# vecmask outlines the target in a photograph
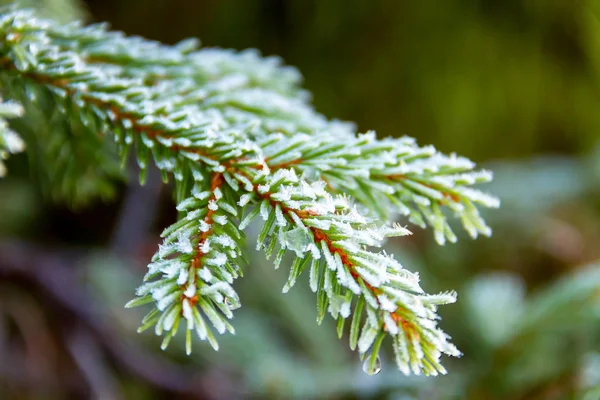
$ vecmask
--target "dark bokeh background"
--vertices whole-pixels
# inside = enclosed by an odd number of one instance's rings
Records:
[[[157,245],[159,231],[175,218],[169,192],[153,179],[142,189],[134,181],[111,201],[99,201],[74,211],[41,195],[23,157],[12,160],[10,177],[0,182],[0,267],[14,272],[0,275],[0,398],[170,398],[515,399],[600,399],[600,271],[600,196],[600,2],[593,0],[447,0],[395,1],[373,0],[88,0],[78,12],[90,21],[109,21],[115,29],[173,44],[188,36],[200,36],[203,45],[242,49],[253,47],[268,55],[279,55],[302,72],[317,109],[328,116],[355,121],[361,131],[375,128],[380,136],[411,135],[420,142],[468,157],[495,171],[496,181],[485,189],[502,197],[502,209],[485,214],[495,232],[492,238],[472,241],[463,234],[458,244],[440,248],[433,241],[431,233],[415,228],[415,236],[391,242],[390,247],[407,268],[420,271],[426,291],[457,289],[460,303],[442,309],[443,325],[466,356],[448,362],[449,376],[432,379],[403,377],[388,356],[379,375],[371,378],[362,373],[358,358],[349,352],[345,339],[338,341],[331,321],[315,326],[315,298],[304,285],[284,296],[279,293],[286,277],[253,252],[246,276],[237,283],[244,306],[235,316],[236,337],[222,337],[218,354],[202,343],[191,358],[184,357],[181,343],[175,343],[163,354],[152,334],[135,334],[141,311],[123,310]],[[50,12],[74,15],[66,0],[47,0]]]

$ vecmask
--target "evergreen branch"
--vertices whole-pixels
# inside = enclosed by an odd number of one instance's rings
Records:
[[[448,341],[449,337],[436,327],[436,305],[452,303],[455,299],[455,293],[443,293],[433,296],[425,295],[418,283],[418,276],[407,271],[390,255],[370,252],[367,247],[380,247],[384,237],[405,235],[411,233],[398,225],[377,227],[351,207],[345,197],[333,197],[326,191],[322,182],[310,184],[298,179],[293,170],[281,170],[269,176],[259,174],[253,178],[252,196],[259,206],[242,221],[240,228],[244,227],[259,214],[265,222],[259,236],[257,249],[264,249],[268,257],[279,247],[274,266],[279,267],[286,250],[293,251],[296,256],[283,292],[287,292],[295,283],[302,271],[310,265],[311,288],[318,296],[318,320],[320,324],[327,310],[338,322],[338,335],[342,336],[344,320],[352,314],[353,296],[359,296],[354,305],[350,342],[353,351],[357,347],[362,356],[371,351],[365,367],[369,373],[377,373],[378,355],[383,337],[388,334],[393,337],[397,364],[405,374],[425,372],[428,376],[446,372],[439,362],[441,352],[458,357],[461,353]],[[362,310],[366,309],[367,316],[360,329]]]
[[[178,210],[188,214],[163,232],[164,241],[150,265],[145,280],[149,282],[141,286],[136,292],[137,298],[128,303],[127,307],[131,307],[156,302],[156,307],[144,319],[139,331],[155,326],[156,335],[166,334],[161,347],[165,349],[177,331],[182,316],[187,324],[186,335],[186,353],[191,354],[191,331],[195,330],[200,339],[209,341],[215,350],[219,350],[217,341],[200,313],[202,311],[219,333],[229,332],[234,333],[234,328],[224,319],[232,317],[232,311],[240,306],[238,296],[230,285],[234,279],[241,275],[241,269],[237,261],[241,255],[240,244],[244,236],[230,220],[238,214],[236,210],[228,206],[222,173],[213,173],[207,191],[194,191],[194,196],[185,200],[178,205]]]
[[[172,47],[137,37],[125,37],[121,32],[107,32],[107,23],[82,27],[76,22],[65,26],[52,24],[44,28],[44,32],[63,48],[81,55],[87,64],[100,64],[105,68],[112,66],[117,74],[143,79],[148,85],[167,80],[176,80],[179,92],[192,91],[204,98],[195,98],[211,108],[220,108],[228,117],[239,121],[254,122],[259,118],[261,122],[260,131],[271,132],[281,131],[293,135],[298,132],[313,132],[317,130],[346,131],[347,135],[353,136],[352,124],[330,121],[316,112],[307,102],[309,94],[300,88],[301,76],[295,68],[281,65],[281,60],[276,57],[261,58],[256,50],[248,50],[237,53],[231,50],[204,48],[196,51],[198,40],[188,39]],[[212,97],[208,83],[219,82],[212,87],[217,89]],[[205,86],[200,91],[198,86]]]
[[[392,209],[409,218],[410,222],[423,227],[428,224],[434,228],[436,240],[442,245],[447,240],[455,242],[456,238],[441,207],[446,207],[461,219],[462,224],[472,238],[476,238],[480,233],[489,236],[492,232],[480,216],[475,204],[496,208],[500,202],[494,197],[469,187],[475,184],[488,182],[493,178],[490,171],[474,171],[475,164],[467,159],[453,155],[447,156],[436,151],[433,146],[419,147],[412,138],[377,140],[373,132],[369,133],[348,139],[345,135],[296,135],[290,139],[278,134],[265,136],[259,143],[263,150],[268,166],[274,170],[293,167],[307,179],[324,179],[332,190],[350,195],[381,218],[389,219]]]
[[[389,217],[387,204],[392,203],[401,214],[408,215],[411,222],[423,227],[427,221],[434,228],[438,242],[455,241],[456,238],[439,206],[446,206],[460,217],[464,227],[475,238],[479,232],[488,235],[490,231],[474,206],[474,202],[493,207],[497,206],[497,200],[478,191],[470,189],[465,186],[490,180],[492,175],[487,172],[470,172],[474,165],[467,159],[443,156],[430,147],[420,148],[409,138],[377,141],[371,133],[350,139],[343,128],[318,137],[311,135],[297,135],[292,139],[297,149],[284,153],[288,160],[282,163],[281,156],[272,160],[276,168],[292,165],[304,171],[317,171],[334,188],[350,191],[353,196],[382,217]],[[225,104],[233,104],[219,95],[212,97],[206,95],[206,87],[200,93],[181,95],[179,85],[162,85],[157,86],[159,93],[165,95],[172,108],[203,100],[202,110],[209,107],[223,108]],[[119,101],[119,95],[105,102],[95,98],[90,99],[97,105],[108,107],[114,112],[116,119],[132,125],[134,130],[144,133],[151,137],[157,136],[157,131],[134,120],[136,115],[126,112],[119,112],[114,103]],[[115,48],[135,48],[134,43],[127,43],[125,38],[115,35],[115,39],[102,44],[93,43],[98,48],[108,47],[119,38],[130,46],[121,44]],[[247,100],[248,91],[230,90],[228,96],[239,97],[238,104]],[[161,47],[151,42],[148,50],[138,52],[143,55],[156,53]],[[258,92],[254,88],[254,97],[268,95],[269,100],[278,95]],[[244,123],[255,123],[256,115],[251,118],[243,118],[235,114]],[[212,86],[217,91],[225,89],[218,84]],[[263,120],[258,130],[270,124]],[[158,93],[150,94],[150,99],[159,98]],[[96,29],[94,38],[100,36],[101,30]],[[289,105],[285,108],[294,109],[302,108]],[[318,116],[303,120],[319,120]],[[310,110],[304,110],[302,114],[311,114]],[[179,60],[176,56],[164,58],[170,59]],[[311,128],[295,126],[299,130]],[[247,103],[241,108],[251,108]],[[299,158],[289,159],[299,153]],[[182,53],[174,52],[182,58]],[[99,65],[91,65],[101,70]]]
[[[108,31],[108,24],[104,23],[90,25],[84,28],[78,21],[67,25],[53,25],[45,32],[51,37],[57,40],[62,46],[83,56],[87,63],[97,63],[108,64],[121,68],[121,72],[126,75],[138,77],[144,76],[148,82],[163,79],[192,79],[196,86],[228,76],[236,76],[247,81],[247,87],[260,87],[273,90],[283,95],[297,96],[303,92],[299,85],[301,81],[301,75],[295,68],[282,65],[282,61],[277,57],[262,58],[256,50],[247,50],[239,53],[231,50],[205,48],[199,49],[199,41],[195,39],[187,39],[173,46],[167,46],[157,42],[137,37],[128,37],[119,32]]]
[[[439,362],[440,354],[460,355],[436,324],[436,306],[456,301],[453,292],[427,296],[419,286],[418,276],[405,270],[392,256],[368,248],[380,247],[385,237],[410,233],[398,225],[375,226],[374,212],[364,213],[366,207],[387,218],[386,205],[390,202],[419,225],[425,217],[434,228],[439,242],[455,239],[439,206],[443,205],[458,213],[470,234],[490,233],[472,203],[496,207],[498,201],[468,186],[492,178],[488,172],[472,172],[473,164],[462,158],[443,156],[430,147],[420,148],[410,138],[377,140],[373,134],[356,135],[351,125],[328,120],[314,111],[296,85],[299,77],[267,60],[244,65],[245,57],[218,50],[193,50],[188,41],[173,48],[107,31],[103,25],[84,28],[72,24],[61,28],[52,22],[36,19],[30,11],[15,10],[0,14],[0,80],[7,95],[35,107],[43,96],[30,96],[40,91],[50,98],[63,118],[79,117],[89,137],[113,136],[123,162],[134,145],[142,184],[151,156],[166,181],[172,174],[181,218],[162,233],[164,240],[154,257],[145,280],[128,306],[154,303],[156,307],[143,319],[141,330],[154,326],[156,334],[164,335],[163,348],[169,344],[183,318],[186,323],[186,351],[191,352],[191,330],[217,348],[217,344],[203,317],[207,317],[219,333],[233,329],[226,320],[240,304],[231,284],[241,273],[240,260],[243,230],[258,214],[265,220],[256,245],[270,257],[277,248],[276,267],[280,265],[287,250],[295,254],[285,291],[289,290],[309,263],[311,288],[317,292],[318,322],[328,312],[338,320],[338,334],[342,333],[344,320],[353,313],[349,344],[363,355],[370,352],[365,370],[376,373],[381,340],[389,333],[393,338],[398,366],[404,372],[434,374],[446,372]],[[237,223],[237,215],[250,206],[251,210]],[[352,198],[362,203],[360,209],[349,205]],[[348,197],[331,195],[342,190]]]
[[[144,86],[140,79],[120,76],[112,69],[105,70],[102,65],[88,64],[76,53],[53,45],[39,47],[39,41],[51,41],[36,25],[29,27],[31,16],[28,12],[19,11],[4,17],[4,25],[18,28],[5,34],[5,42],[12,46],[0,60],[5,72],[5,85],[16,96],[32,102],[28,95],[28,86],[20,84],[22,79],[49,90],[58,106],[79,113],[82,121],[91,131],[115,135],[123,163],[134,141],[138,150],[137,157],[141,170],[140,181],[144,181],[148,158],[151,150],[159,169],[165,172],[173,172],[177,165],[173,160],[178,155],[193,161],[201,160],[212,165],[242,157],[255,151],[256,145],[249,141],[245,132],[253,127],[246,124],[231,124],[210,110],[206,112],[194,103],[197,99],[191,94],[184,98],[176,94],[178,90],[176,82],[167,82],[153,86]],[[183,178],[181,169],[177,177]]]

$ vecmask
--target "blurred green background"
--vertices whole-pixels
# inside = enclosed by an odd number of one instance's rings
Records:
[[[276,270],[253,250],[245,277],[236,283],[244,306],[235,315],[236,336],[220,338],[221,349],[217,354],[205,344],[196,344],[193,357],[184,357],[181,343],[162,353],[154,335],[134,333],[143,311],[122,309],[131,297],[158,242],[158,232],[175,218],[169,190],[151,179],[147,187],[123,186],[113,201],[98,201],[74,211],[43,196],[24,156],[12,158],[9,177],[0,182],[0,398],[81,398],[134,399],[179,398],[234,399],[238,398],[417,399],[600,400],[600,1],[592,0],[168,0],[89,0],[78,4],[65,0],[41,0],[33,3],[55,18],[110,22],[115,29],[173,44],[189,35],[201,38],[203,45],[240,49],[257,48],[265,55],[278,55],[302,72],[316,108],[327,116],[356,122],[360,131],[375,129],[380,136],[415,136],[420,144],[435,144],[441,151],[461,154],[494,171],[496,180],[485,189],[501,197],[502,208],[485,214],[495,233],[492,238],[473,241],[463,235],[457,245],[436,246],[431,233],[414,227],[415,235],[389,242],[389,247],[407,268],[420,271],[425,291],[458,290],[459,303],[441,308],[442,325],[465,355],[459,359],[445,361],[450,374],[437,378],[403,377],[387,354],[381,374],[371,377],[363,373],[357,356],[348,350],[346,340],[338,341],[332,321],[316,326],[315,297],[304,282],[287,295],[280,295],[287,273]]]

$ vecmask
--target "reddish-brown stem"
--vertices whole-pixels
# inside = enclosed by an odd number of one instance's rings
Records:
[[[268,166],[273,170],[275,170],[287,168],[291,166],[300,164],[303,160],[299,158],[294,160],[282,163],[271,165]],[[269,159],[267,157],[264,161],[268,163]]]
[[[197,247],[197,251],[194,257],[191,262],[191,266],[196,269],[198,269],[201,267],[200,263],[200,259],[205,255],[201,249],[212,232],[212,229],[208,229],[207,231],[201,233]],[[214,173],[211,178],[211,192],[212,194],[209,201],[216,201],[215,190],[223,185],[224,180],[222,173]],[[209,208],[205,217],[204,220],[205,223],[210,226],[213,222],[213,216],[215,211]]]
[[[201,233],[196,248],[196,252],[190,263],[189,273],[195,273],[198,269],[202,268],[201,261],[202,257],[206,255],[202,250],[202,248],[212,233],[212,229],[211,228]],[[211,185],[210,187],[212,195],[209,199],[209,203],[212,201],[216,201],[215,191],[223,185],[224,181],[222,173],[214,173],[211,178]],[[209,208],[208,209],[203,221],[210,226],[213,224],[213,218],[215,211]],[[198,296],[196,295],[188,299],[192,307],[198,300]]]

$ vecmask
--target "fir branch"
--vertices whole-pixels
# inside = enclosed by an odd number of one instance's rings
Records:
[[[157,335],[166,334],[161,348],[165,349],[177,331],[182,316],[187,324],[186,337],[186,353],[191,354],[191,331],[195,330],[200,339],[207,339],[217,351],[218,345],[200,312],[201,310],[220,334],[227,330],[233,334],[234,328],[222,317],[231,318],[233,310],[239,307],[239,298],[231,286],[234,279],[241,275],[241,269],[238,261],[241,254],[240,246],[243,236],[230,219],[237,215],[237,211],[227,205],[228,195],[222,173],[213,172],[210,181],[210,186],[205,191],[193,190],[193,196],[178,204],[178,210],[188,214],[163,232],[164,241],[149,267],[149,271],[145,278],[148,282],[137,290],[137,298],[128,303],[130,307],[156,302],[157,308],[152,310],[144,319],[140,332],[154,325]]]
[[[259,236],[258,249],[263,248],[269,255],[280,245],[274,266],[279,266],[286,249],[296,253],[296,259],[292,265],[289,278],[283,291],[287,292],[295,283],[301,272],[310,265],[311,287],[318,295],[318,322],[322,320],[327,310],[343,328],[344,319],[350,317],[354,295],[358,296],[352,321],[350,345],[353,350],[357,347],[362,355],[371,351],[366,367],[369,372],[375,372],[381,341],[386,334],[393,336],[397,365],[407,375],[411,370],[416,374],[435,375],[446,372],[439,362],[441,352],[458,357],[461,353],[448,341],[449,337],[436,327],[436,305],[452,303],[455,299],[455,293],[443,293],[435,296],[425,295],[418,283],[418,277],[404,269],[391,255],[370,252],[367,247],[380,247],[383,237],[407,235],[411,232],[399,226],[385,226],[378,228],[352,208],[345,197],[331,197],[322,183],[309,184],[298,179],[292,170],[281,170],[270,176],[260,176],[248,179],[263,183],[252,186],[252,193],[260,203],[260,214],[265,222]],[[367,313],[364,323],[359,329],[363,307]]]
[[[192,41],[171,47],[106,31],[104,24],[85,28],[78,25],[61,26],[35,17],[30,11],[8,10],[0,15],[0,81],[7,96],[35,106],[41,97],[28,94],[41,92],[50,97],[63,118],[79,117],[91,137],[114,137],[122,161],[134,149],[142,184],[151,158],[166,180],[172,175],[181,218],[162,233],[164,239],[135,298],[127,306],[154,303],[155,307],[143,320],[141,330],[154,326],[156,334],[164,334],[163,348],[168,345],[183,319],[186,323],[186,351],[191,352],[191,330],[217,348],[217,343],[205,318],[221,333],[234,330],[227,321],[240,302],[231,284],[241,273],[242,230],[259,214],[264,221],[256,246],[270,258],[276,251],[275,266],[279,267],[287,250],[295,254],[285,292],[293,286],[303,270],[310,266],[310,285],[317,294],[318,322],[328,312],[338,320],[338,334],[343,332],[344,320],[352,315],[349,344],[364,356],[370,351],[365,370],[376,373],[379,348],[385,336],[392,335],[398,367],[405,373],[445,373],[439,361],[441,354],[460,355],[437,325],[436,306],[456,301],[454,292],[427,296],[419,286],[418,277],[384,252],[373,252],[386,237],[410,233],[400,225],[378,224],[375,216],[388,218],[388,203],[421,226],[426,219],[434,228],[438,242],[455,239],[440,205],[456,212],[471,235],[490,233],[474,205],[497,206],[495,199],[469,187],[492,178],[489,172],[473,172],[474,164],[463,158],[441,155],[431,147],[418,147],[411,138],[377,140],[372,133],[357,136],[351,124],[329,121],[310,107],[306,94],[297,87],[299,76],[293,69],[279,67],[277,59],[260,60],[254,53],[235,54],[220,50],[195,50]],[[361,202],[360,207],[351,206],[351,199]]]
[[[227,76],[235,76],[247,81],[248,87],[261,87],[270,89],[282,94],[297,95],[302,92],[299,86],[302,77],[295,68],[282,65],[281,59],[274,57],[262,58],[257,51],[250,49],[239,53],[231,50],[205,48],[199,49],[200,42],[195,39],[187,39],[173,46],[167,46],[160,43],[135,37],[128,37],[119,32],[109,32],[107,24],[103,23],[82,27],[78,21],[65,26],[53,26],[46,32],[52,37],[60,41],[65,47],[82,55],[88,63],[97,63],[108,64],[121,68],[124,75],[139,77],[143,76],[147,82],[154,82],[161,79],[172,79],[193,80],[197,86]]]
[[[436,240],[442,245],[447,240],[455,243],[456,237],[447,221],[447,217],[440,207],[446,207],[461,219],[462,225],[474,239],[481,233],[489,237],[491,231],[480,216],[475,204],[494,208],[499,206],[498,199],[469,187],[475,184],[488,182],[493,178],[490,171],[473,171],[475,164],[467,159],[453,155],[447,156],[438,152],[431,146],[419,147],[412,138],[376,140],[374,132],[352,138],[341,135],[296,135],[290,140],[281,135],[271,135],[264,138],[261,144],[268,164],[272,170],[290,167],[294,168],[307,177],[324,179],[332,190],[349,194],[381,218],[388,219],[393,210],[408,217],[410,222],[423,227],[428,224],[434,228]]]

